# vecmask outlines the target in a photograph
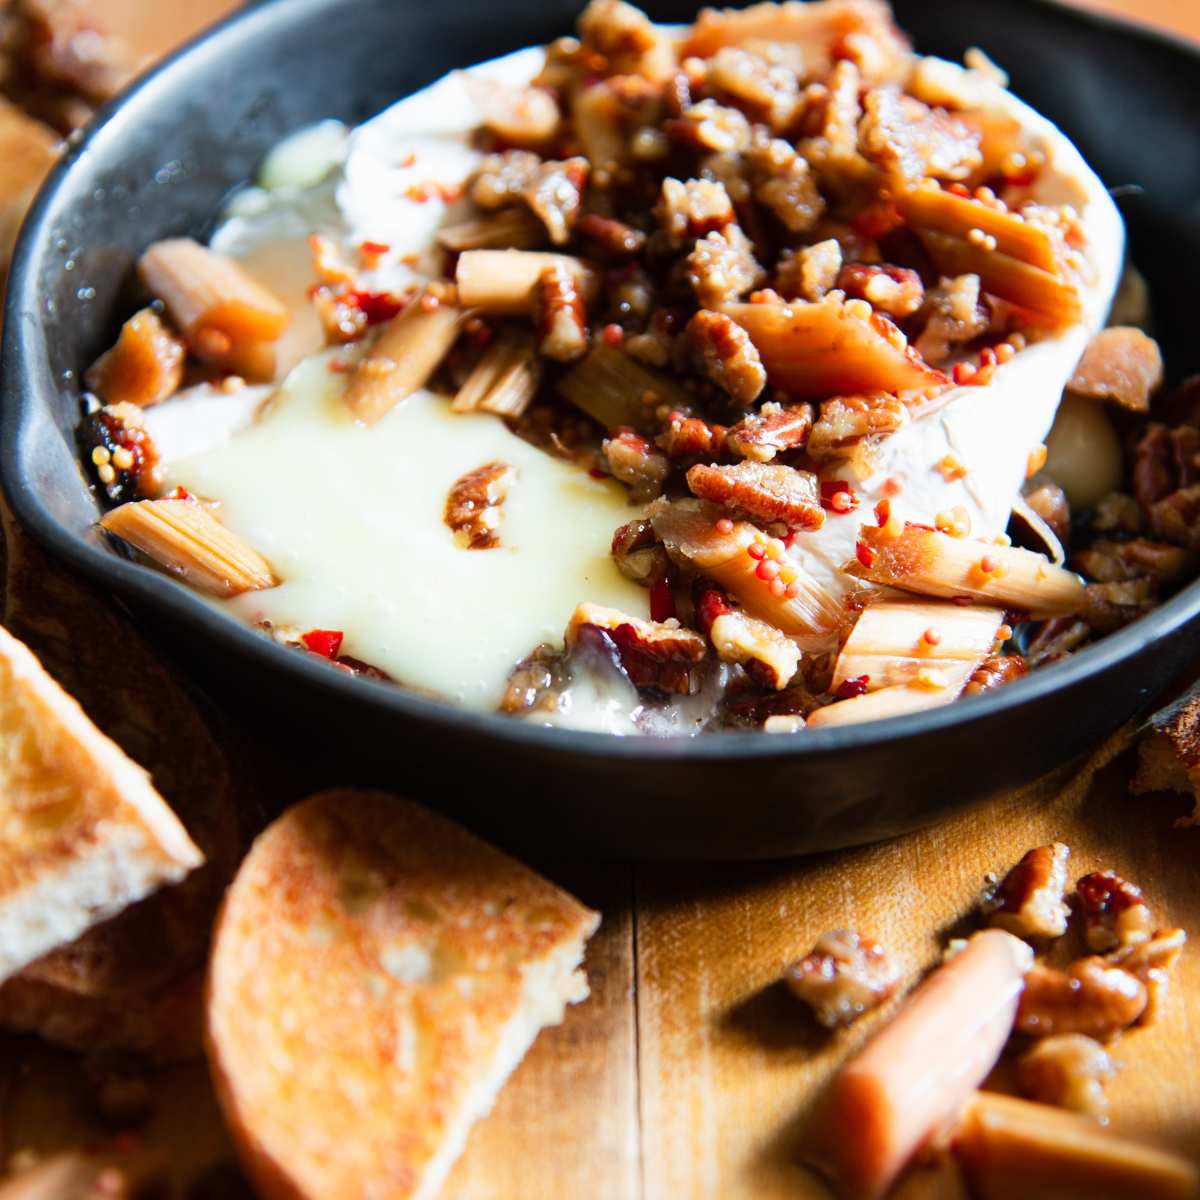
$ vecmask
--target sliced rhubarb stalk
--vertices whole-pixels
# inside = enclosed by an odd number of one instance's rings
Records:
[[[711,623],[709,636],[721,661],[747,665],[752,674],[776,690],[785,689],[799,666],[800,652],[796,643],[766,622],[740,611],[732,611],[719,616]]]
[[[464,306],[488,315],[521,316],[531,313],[535,285],[545,268],[560,265],[570,271],[588,301],[594,298],[598,283],[595,273],[580,259],[565,255],[523,250],[479,250],[466,250],[458,259],[455,276],[460,301]]]
[[[226,528],[198,503],[183,499],[160,499],[126,503],[104,515],[99,523],[106,531],[135,547],[165,569],[201,590],[223,597],[275,587],[278,582],[266,560],[243,540]]]
[[[487,214],[471,220],[444,227],[438,232],[438,242],[448,250],[458,253],[480,249],[503,250],[509,249],[528,250],[546,242],[545,227],[526,209],[513,208]]]
[[[567,400],[609,430],[622,426],[630,426],[642,432],[653,432],[660,426],[656,411],[664,405],[671,409],[683,407],[689,398],[673,377],[645,366],[620,349],[598,340],[589,353],[562,376],[557,389]]]
[[[920,985],[890,1022],[840,1069],[818,1114],[813,1145],[819,1163],[828,1170],[845,1200],[876,1200],[884,1195],[916,1152],[959,1115],[959,1111],[993,1066],[1009,1036],[1024,975],[1034,957],[1028,945],[1001,930],[986,930],[974,935],[963,950]]]
[[[540,359],[536,355],[530,334],[505,329],[490,345],[456,394],[452,407],[455,412],[483,411],[511,418],[519,417],[526,409],[536,393],[541,377]]]
[[[921,681],[884,687],[845,699],[815,710],[808,718],[808,726],[815,728],[860,723],[927,710],[948,704],[958,697],[969,678],[970,670],[959,666],[929,671],[927,677]],[[868,679],[862,686],[871,686]]]

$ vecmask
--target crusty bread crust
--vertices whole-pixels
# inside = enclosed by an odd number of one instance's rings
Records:
[[[177,881],[204,859],[144,771],[89,721],[80,706],[53,681],[25,646],[0,627],[0,981],[48,951],[75,939],[88,928],[166,883]]]
[[[1151,719],[1139,744],[1139,765],[1130,785],[1131,793],[1138,794],[1159,791],[1175,791],[1193,795],[1195,806],[1192,814],[1176,823],[1181,826],[1200,825],[1200,685],[1196,685],[1187,693]]]
[[[435,1194],[466,1139],[469,1126],[489,1109],[499,1087],[544,1025],[560,1021],[565,1004],[587,995],[576,966],[599,917],[534,872],[422,806],[380,793],[333,791],[310,798],[288,811],[259,837],[229,890],[219,919],[209,974],[207,1034],[213,1081],[245,1166],[263,1196],[339,1200],[372,1196],[426,1200]]]

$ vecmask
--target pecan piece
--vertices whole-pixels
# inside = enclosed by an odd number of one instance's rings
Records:
[[[517,474],[516,469],[507,463],[491,462],[466,473],[457,480],[449,491],[444,511],[444,521],[453,532],[456,540],[463,548],[473,550],[491,549],[500,545],[498,529],[502,514],[501,507]]]
[[[143,409],[128,402],[103,407],[86,417],[79,428],[78,437],[86,461],[90,463],[108,499],[115,503],[156,495],[161,485],[158,450],[143,423]]]
[[[1108,1103],[1104,1088],[1105,1081],[1115,1073],[1116,1067],[1106,1049],[1096,1040],[1081,1034],[1065,1034],[1043,1038],[1018,1061],[1018,1076],[1022,1093],[1032,1099],[1092,1116],[1103,1123],[1107,1120]]]
[[[811,302],[819,301],[835,286],[843,264],[842,248],[835,238],[828,238],[813,245],[784,251],[776,268],[775,289],[786,299],[801,298]]]
[[[916,349],[929,362],[936,365],[945,361],[954,348],[985,334],[991,323],[990,315],[982,302],[979,275],[965,274],[943,281],[936,287],[927,292],[924,308],[926,316],[923,330],[915,342]]]
[[[1148,1005],[1139,1020],[1139,1025],[1153,1022],[1164,1002],[1169,982],[1169,974],[1180,955],[1187,940],[1186,933],[1181,929],[1159,929],[1148,938],[1125,946],[1107,955],[1107,961],[1131,973],[1147,985]]]
[[[705,639],[695,632],[682,627],[674,619],[664,622],[649,621],[630,616],[618,610],[590,603],[581,603],[574,612],[566,632],[567,649],[574,647],[583,627],[593,627],[607,637],[615,647],[624,669],[636,687],[650,687],[679,694],[689,694],[692,689],[692,669],[705,658],[708,649]]]
[[[577,233],[596,245],[607,256],[613,258],[629,258],[638,255],[645,246],[646,236],[641,230],[616,219],[592,213],[580,217],[576,225]]]
[[[614,534],[611,549],[612,556],[620,572],[628,578],[645,586],[650,586],[666,577],[668,565],[666,553],[654,532],[651,522],[643,518],[638,518],[618,528]]]
[[[721,454],[728,433],[724,426],[709,424],[697,417],[676,412],[671,414],[665,427],[657,439],[657,444],[673,459],[697,456],[711,456]]]
[[[743,110],[752,120],[764,122],[776,131],[784,130],[791,122],[801,102],[797,74],[786,66],[771,63],[759,55],[739,47],[727,46],[721,48],[707,63],[706,85],[722,100],[732,103]]]
[[[1100,501],[1093,513],[1091,526],[1096,532],[1138,534],[1142,532],[1144,523],[1144,515],[1136,500],[1132,496],[1118,492],[1112,492]]]
[[[659,204],[655,211],[662,230],[671,246],[679,248],[689,241],[723,229],[735,220],[732,202],[722,183],[704,179],[690,179],[685,182],[669,177],[663,180]]]
[[[658,80],[668,77],[676,64],[672,40],[665,31],[655,26],[641,10],[623,0],[592,0],[578,19],[579,33],[586,46],[598,52],[607,60],[608,69],[617,76],[641,76],[647,79]]]
[[[818,188],[814,174],[805,159],[798,155],[791,145],[782,139],[770,139],[757,143],[746,157],[751,173],[753,193],[760,204],[774,215],[790,234],[802,234],[813,228],[824,212],[825,202]]]
[[[1027,662],[1031,668],[1062,659],[1087,642],[1092,637],[1092,629],[1086,622],[1072,617],[1047,619],[1028,644],[1025,656]]]
[[[1113,872],[1091,872],[1078,880],[1076,890],[1085,925],[1085,937],[1089,949],[1101,953],[1147,940],[1153,928],[1150,911],[1139,888]]]
[[[524,150],[510,150],[485,156],[469,181],[468,188],[471,200],[479,207],[490,210],[516,204],[537,178],[542,162],[537,154]]]
[[[887,436],[901,428],[908,421],[908,409],[896,396],[882,392],[858,396],[835,397],[822,403],[819,418],[812,428],[807,445],[808,452],[817,457],[833,456],[854,446],[865,438]]]
[[[1061,486],[1045,476],[1036,476],[1026,482],[1022,489],[1022,497],[1033,512],[1043,520],[1064,547],[1070,538],[1070,505],[1065,492]]]
[[[725,303],[738,300],[763,281],[765,273],[755,258],[752,245],[739,226],[731,225],[719,232],[712,232],[697,241],[686,261],[688,279],[702,308],[716,309]]]
[[[1102,633],[1109,633],[1124,627],[1153,609],[1155,605],[1155,589],[1152,581],[1146,578],[1087,584],[1085,591],[1083,617],[1092,628]]]
[[[1005,655],[993,654],[987,656],[973,672],[963,690],[963,695],[973,695],[988,691],[1012,682],[1028,673],[1029,668],[1024,658],[1018,655]]]
[[[1154,505],[1179,490],[1188,488],[1200,481],[1200,429],[1187,425],[1170,428],[1158,423],[1150,423],[1135,448],[1135,460],[1132,475],[1134,495],[1141,506],[1152,513]]]
[[[642,503],[653,499],[661,493],[671,467],[666,456],[653,450],[649,442],[633,430],[623,428],[602,443],[602,451],[611,474],[629,488],[631,501]]]
[[[1071,392],[1092,399],[1111,401],[1130,411],[1142,413],[1149,411],[1151,397],[1163,381],[1163,358],[1157,343],[1138,328],[1116,326],[1102,330],[1088,345],[1067,387]]]
[[[1063,971],[1037,962],[1027,973],[1014,1027],[1018,1032],[1034,1037],[1079,1033],[1100,1040],[1107,1040],[1137,1021],[1146,1009],[1148,998],[1146,986],[1128,971],[1110,964],[1100,957],[1089,957],[1078,960]]]
[[[1057,938],[1066,932],[1070,910],[1064,899],[1068,881],[1067,867],[1070,851],[1066,845],[1058,842],[1029,850],[1007,874],[993,897],[984,908],[991,913],[991,924],[1024,938]]]
[[[759,396],[766,384],[766,373],[757,350],[746,331],[725,314],[702,309],[692,317],[687,328],[688,337],[699,366],[707,376],[741,406],[748,407]]]
[[[1192,575],[1196,566],[1196,555],[1186,549],[1139,537],[1126,541],[1098,540],[1086,549],[1076,552],[1072,557],[1072,566],[1089,578],[1104,583],[1150,578],[1157,586],[1168,586]]]
[[[589,349],[589,337],[584,299],[574,274],[561,263],[555,263],[542,270],[533,291],[533,316],[538,338],[538,349],[545,356],[561,362],[568,362],[582,357]]]
[[[811,473],[783,465],[746,461],[730,466],[694,465],[687,473],[688,486],[699,498],[744,511],[763,523],[781,522],[792,528],[814,531],[824,525],[825,513],[821,503],[817,477]]]
[[[744,152],[751,144],[751,127],[745,115],[737,109],[721,105],[711,98],[687,108],[678,119],[664,121],[663,129],[673,141],[695,150],[717,152]]]
[[[759,462],[770,462],[778,452],[800,448],[806,443],[812,429],[814,416],[812,406],[807,403],[785,407],[775,402],[767,402],[757,412],[746,416],[729,430],[726,436],[726,445],[731,452],[743,458]]]
[[[124,323],[115,344],[88,369],[85,378],[87,385],[107,404],[128,403],[147,408],[162,401],[177,392],[183,376],[186,348],[182,340],[176,337],[152,308],[144,308]]]
[[[903,94],[897,86],[888,85],[870,90],[864,101],[865,112],[859,130],[859,146],[865,157],[881,166],[887,173],[901,181],[917,182],[928,177],[955,180],[965,179],[982,164],[979,132],[943,110],[932,109],[913,97]]]
[[[800,652],[795,642],[766,622],[740,611],[729,610],[714,617],[709,623],[709,636],[720,661],[744,665],[753,678],[776,691],[786,688],[799,666]]]
[[[914,270],[887,265],[871,265],[855,263],[843,267],[837,278],[836,286],[852,298],[865,299],[876,309],[895,319],[902,319],[918,311],[924,302],[924,288],[919,274]]]
[[[1150,506],[1148,515],[1151,529],[1157,536],[1169,542],[1196,551],[1200,551],[1200,484],[1193,484],[1179,489]]]
[[[853,931],[839,930],[821,934],[810,953],[786,967],[785,980],[790,992],[811,1007],[817,1020],[828,1029],[848,1025],[889,998],[899,987],[900,973],[880,944]]]
[[[583,193],[590,167],[587,158],[574,157],[563,161],[548,161],[540,165],[522,192],[522,197],[536,216],[541,220],[554,244],[563,245],[568,241],[580,211]]]

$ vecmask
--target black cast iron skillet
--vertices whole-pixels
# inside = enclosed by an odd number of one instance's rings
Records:
[[[453,708],[387,685],[346,676],[228,620],[180,584],[119,556],[94,530],[98,504],[78,465],[74,443],[80,370],[108,344],[129,307],[124,293],[135,257],[149,241],[185,232],[204,236],[226,193],[252,174],[265,151],[284,133],[325,116],[358,122],[450,69],[557,36],[572,28],[577,1],[274,0],[241,13],[167,62],[106,112],[51,177],[26,225],[10,276],[3,355],[0,463],[3,485],[18,516],[55,555],[124,599],[248,726],[263,721],[339,748],[342,774],[410,788],[512,845],[547,844],[603,855],[696,858],[769,857],[822,850],[896,835],[1065,765],[1155,700],[1200,650],[1200,583],[1098,645],[986,697],[964,700],[936,712],[798,735],[724,734],[688,740],[632,740],[546,729]],[[1011,72],[1014,90],[1059,122],[1122,200],[1136,259],[1151,280],[1168,361],[1175,376],[1200,368],[1194,321],[1194,273],[1200,265],[1200,53],[1177,42],[1036,0],[897,0],[898,17],[922,50],[954,57],[979,44]],[[647,6],[659,21],[688,21],[695,12],[685,0],[660,0]]]

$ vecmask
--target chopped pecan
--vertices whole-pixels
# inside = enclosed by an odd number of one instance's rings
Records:
[[[1085,935],[1088,948],[1101,953],[1147,940],[1153,928],[1151,915],[1139,888],[1112,872],[1091,872],[1077,882],[1076,889],[1080,907],[1085,923]]]
[[[707,308],[717,308],[726,302],[736,301],[761,283],[766,274],[755,258],[752,245],[739,226],[731,225],[719,232],[712,232],[697,241],[687,260],[688,279],[701,306]]]
[[[1156,1017],[1164,1002],[1169,984],[1169,974],[1180,955],[1187,940],[1186,933],[1181,929],[1161,929],[1155,931],[1149,938],[1131,943],[1107,955],[1107,961],[1131,973],[1147,985],[1148,1005],[1139,1020],[1139,1024],[1150,1024]]]
[[[566,643],[569,649],[575,644],[581,629],[590,625],[602,632],[615,646],[623,666],[631,681],[638,687],[652,687],[679,694],[688,694],[692,689],[692,671],[707,655],[707,643],[700,635],[679,625],[677,621],[658,622],[642,620],[614,609],[583,602],[575,610],[566,633]]]
[[[1092,629],[1086,622],[1072,617],[1065,617],[1046,620],[1027,645],[1025,657],[1031,668],[1062,659],[1085,644],[1092,637]]]
[[[517,203],[537,178],[542,162],[537,154],[524,150],[510,150],[485,156],[469,182],[469,194],[472,201],[482,209],[494,209]]]
[[[806,443],[812,429],[814,417],[812,405],[800,404],[785,407],[775,402],[769,402],[762,405],[758,412],[747,415],[727,432],[725,444],[729,451],[743,458],[759,462],[769,462],[780,452],[800,448]]]
[[[720,105],[715,100],[707,99],[686,109],[680,118],[664,121],[664,129],[672,140],[695,150],[715,152],[744,152],[751,144],[751,127],[746,117],[738,109]]]
[[[1139,537],[1126,541],[1098,540],[1086,549],[1076,552],[1072,557],[1072,566],[1090,579],[1103,583],[1149,577],[1157,586],[1168,586],[1194,574],[1196,565],[1196,555],[1185,549]]]
[[[990,315],[981,302],[980,276],[968,274],[944,280],[926,293],[924,309],[926,315],[924,327],[915,344],[917,349],[927,361],[936,365],[945,361],[954,348],[984,334],[990,326]]]
[[[1113,1060],[1103,1046],[1094,1039],[1081,1034],[1065,1034],[1043,1038],[1018,1061],[1018,1075],[1022,1093],[1035,1100],[1089,1115],[1103,1122],[1107,1117],[1108,1103],[1104,1088],[1105,1081],[1116,1072]]]
[[[825,513],[821,503],[817,477],[811,473],[782,465],[746,461],[730,466],[695,465],[687,473],[688,486],[697,497],[744,511],[763,523],[782,522],[792,528],[815,530],[824,525]]]
[[[636,432],[627,429],[618,431],[602,443],[602,451],[613,476],[629,487],[631,500],[640,503],[653,499],[661,493],[671,467],[666,456],[653,450],[649,442]]]
[[[1083,618],[1092,628],[1102,633],[1108,633],[1124,627],[1153,609],[1156,603],[1154,586],[1151,580],[1143,578],[1110,582],[1088,584],[1085,591]]]
[[[1103,329],[1089,343],[1067,386],[1073,393],[1094,399],[1111,401],[1130,411],[1142,413],[1149,411],[1150,398],[1163,381],[1163,359],[1157,343],[1138,328],[1116,326]]]
[[[726,427],[719,425],[710,425],[700,418],[680,413],[672,413],[656,443],[673,459],[701,456],[711,456],[721,454],[727,435]]]
[[[620,220],[593,213],[580,217],[576,224],[578,234],[593,243],[607,256],[613,258],[627,258],[637,256],[645,246],[646,236],[642,231]]]
[[[517,86],[471,72],[462,72],[461,78],[480,116],[482,126],[491,132],[504,144],[511,147],[544,147],[552,141],[560,129],[562,119],[554,92],[541,86]]]
[[[819,418],[813,427],[807,443],[808,452],[818,457],[827,457],[852,447],[866,438],[887,436],[901,428],[908,421],[908,411],[902,401],[889,393],[874,393],[870,395],[835,397],[822,403]]]
[[[1100,501],[1094,510],[1091,523],[1092,529],[1098,532],[1137,534],[1142,533],[1144,522],[1144,513],[1132,496],[1118,492],[1112,492]]]
[[[457,542],[465,549],[478,550],[494,548],[500,545],[498,529],[502,514],[501,507],[516,476],[516,469],[507,463],[491,462],[464,474],[452,486],[448,494],[444,512],[444,521],[453,532]]]
[[[1026,481],[1022,489],[1022,497],[1035,514],[1043,520],[1064,547],[1070,538],[1070,505],[1065,492],[1061,486],[1048,477],[1038,475]]]
[[[1150,423],[1136,445],[1132,477],[1134,494],[1139,504],[1148,511],[1159,501],[1168,497],[1179,489],[1188,488],[1200,481],[1200,428],[1187,425],[1169,428],[1159,423]]]
[[[1138,1020],[1147,1006],[1147,988],[1134,975],[1097,957],[1079,959],[1063,971],[1036,962],[1026,975],[1015,1024],[1018,1032],[1034,1037],[1079,1033],[1100,1040],[1107,1040]]]
[[[817,1020],[828,1029],[848,1025],[889,998],[899,987],[900,974],[880,944],[853,931],[839,930],[821,934],[810,953],[788,966],[785,973],[785,980],[792,993],[811,1007]]]
[[[806,160],[797,154],[791,145],[782,139],[769,139],[756,143],[747,156],[755,198],[776,217],[790,234],[802,234],[813,228],[825,210],[825,203],[818,189],[815,177]]]
[[[920,310],[924,300],[924,287],[918,273],[910,269],[886,265],[870,265],[857,263],[842,267],[835,285],[849,297],[864,299],[876,309],[895,319],[902,319]]]
[[[562,651],[543,643],[515,666],[509,675],[499,709],[507,713],[522,713],[536,710],[553,711],[556,707],[565,683]]]
[[[688,337],[699,366],[712,381],[743,407],[748,407],[759,396],[766,384],[766,375],[758,351],[744,329],[722,313],[701,309],[692,318],[687,328]]]
[[[522,192],[522,197],[536,216],[541,220],[554,244],[563,246],[569,239],[581,209],[583,192],[589,172],[588,160],[581,157],[574,157],[563,161],[549,161],[541,164]]]
[[[86,383],[106,404],[129,403],[145,407],[159,403],[177,391],[182,379],[187,347],[166,326],[160,316],[151,308],[144,308],[126,321],[115,344],[90,367],[85,376]]]
[[[813,245],[794,250],[785,250],[776,266],[775,288],[785,299],[800,298],[813,302],[821,300],[835,285],[843,263],[841,246],[836,239],[828,238]]]
[[[778,691],[788,686],[799,665],[800,652],[795,642],[768,623],[743,612],[731,610],[717,615],[708,624],[709,637],[721,661],[745,665],[752,678]]]
[[[759,55],[739,47],[727,46],[720,49],[707,63],[706,86],[717,94],[718,98],[731,103],[742,109],[752,120],[764,122],[777,132],[787,128],[794,118],[801,103],[796,73],[785,66],[771,63]]]
[[[723,229],[734,221],[735,216],[732,202],[722,183],[704,179],[690,179],[685,182],[669,177],[663,180],[659,204],[655,212],[663,232],[672,246],[681,247],[689,241]]]
[[[533,292],[533,316],[538,339],[538,349],[545,356],[562,362],[572,361],[583,356],[589,348],[589,336],[584,298],[575,275],[561,263],[555,263],[542,270]]]
[[[101,408],[86,417],[79,428],[78,438],[86,460],[90,464],[108,499],[114,503],[155,496],[161,487],[158,451],[149,433],[144,427],[142,409],[133,404],[120,403]]]
[[[578,19],[578,28],[585,45],[599,52],[607,61],[609,71],[616,75],[639,75],[652,80],[665,79],[675,67],[675,56],[671,40],[666,31],[655,26],[641,10],[623,0],[592,0]]]
[[[836,63],[816,106],[816,134],[802,142],[800,147],[804,156],[816,170],[824,187],[839,195],[851,194],[874,175],[875,170],[859,151],[858,130],[863,110],[859,98],[861,77],[857,66],[848,59]]]
[[[870,90],[864,101],[865,113],[859,129],[859,146],[863,154],[897,180],[916,182],[928,177],[955,180],[965,179],[982,164],[979,133],[968,124],[944,111],[930,108],[919,100],[903,94],[897,86],[888,85]]]
[[[1164,540],[1194,551],[1200,551],[1200,483],[1178,489],[1150,506],[1148,513],[1151,530]]]
[[[643,518],[638,518],[618,528],[614,534],[611,549],[612,556],[618,568],[625,577],[649,587],[665,577],[668,565],[666,553],[654,532],[651,522]]]
[[[1007,655],[994,654],[986,656],[969,678],[963,690],[963,695],[974,695],[989,691],[1012,682],[1028,673],[1029,668],[1025,659],[1019,655]]]
[[[1057,938],[1066,932],[1070,912],[1064,898],[1068,882],[1067,867],[1070,851],[1066,845],[1058,842],[1030,849],[1007,874],[995,894],[984,907],[991,915],[991,924],[1021,937],[1032,938]]]

